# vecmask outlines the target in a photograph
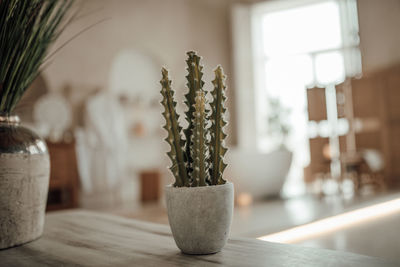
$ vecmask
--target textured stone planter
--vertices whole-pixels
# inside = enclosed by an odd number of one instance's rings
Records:
[[[167,186],[165,189],[169,223],[176,243],[180,250],[187,254],[209,254],[219,252],[226,244],[228,237],[232,220],[234,201],[234,189],[233,184],[229,182],[223,185],[198,187],[177,187]]]
[[[0,116],[0,249],[7,248],[25,243],[33,240],[41,236],[43,232],[44,219],[49,181],[49,169],[50,171],[49,157],[45,142],[30,130],[19,125],[19,119],[15,116]]]

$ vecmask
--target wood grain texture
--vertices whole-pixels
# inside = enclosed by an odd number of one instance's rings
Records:
[[[391,262],[376,258],[349,253],[303,247],[294,245],[277,244],[250,239],[231,238],[225,248],[220,253],[203,256],[191,256],[182,254],[175,245],[169,226],[147,223],[99,213],[77,210],[51,213],[47,216],[44,237],[22,246],[0,251],[0,266],[161,266],[280,266],[367,266],[399,266],[399,263]]]

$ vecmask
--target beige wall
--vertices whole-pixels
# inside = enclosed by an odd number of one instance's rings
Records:
[[[67,84],[77,89],[94,88],[108,89],[109,75],[112,62],[117,53],[121,50],[130,48],[137,49],[152,56],[159,66],[163,65],[169,67],[177,91],[183,91],[185,83],[185,52],[194,49],[204,57],[206,86],[209,90],[212,76],[212,70],[217,64],[221,64],[228,75],[228,86],[232,85],[231,79],[232,71],[230,24],[230,5],[240,0],[84,0],[81,9],[83,14],[94,12],[72,23],[55,46],[56,47],[84,28],[104,18],[108,19],[80,35],[55,55],[51,65],[45,69],[44,75],[51,90],[59,90]],[[358,0],[361,46],[364,72],[368,72],[388,66],[400,61],[400,0]],[[235,143],[237,138],[232,130],[235,126],[235,116],[233,108],[233,88],[229,88],[228,95],[228,107],[231,113],[231,118],[229,127],[230,142]],[[149,88],[149,90],[159,90],[159,88]]]
[[[361,49],[363,65],[363,71],[367,73],[375,71],[400,62],[400,0],[359,0],[358,3]]]
[[[230,59],[229,0],[93,0],[84,0],[81,9],[81,13],[95,12],[71,24],[55,46],[56,47],[63,43],[76,33],[88,26],[104,18],[108,19],[80,35],[66,46],[57,54],[52,63],[44,72],[45,77],[51,90],[58,90],[68,84],[75,88],[95,88],[108,89],[110,69],[113,59],[120,50],[134,48],[152,56],[159,66],[166,66],[171,72],[176,91],[183,90],[185,83],[186,51],[195,50],[203,57],[206,87],[210,89],[213,76],[212,70],[219,64],[223,66],[228,77],[227,84],[230,85],[231,64]],[[228,98],[232,99],[232,90],[228,90]],[[159,90],[158,86],[149,90]],[[231,111],[232,106],[229,101],[228,106]],[[231,141],[235,139],[231,133]]]
[[[227,1],[159,0],[85,0],[82,13],[86,13],[101,8],[97,12],[71,24],[58,43],[63,43],[77,32],[97,21],[104,19],[109,19],[97,25],[79,36],[60,51],[54,59],[54,63],[45,71],[51,87],[57,88],[67,83],[79,84],[84,83],[85,85],[107,87],[111,62],[119,50],[130,48],[139,49],[154,56],[155,60],[171,69],[181,79],[176,83],[183,83],[184,78],[182,74],[185,66],[185,52],[191,49],[197,50],[205,59],[206,67],[206,75],[211,75],[212,68],[219,63],[229,70],[228,26]]]

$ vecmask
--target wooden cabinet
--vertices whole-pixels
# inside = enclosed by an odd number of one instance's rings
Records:
[[[338,117],[346,118],[349,122],[350,130],[348,134],[339,137],[340,154],[342,154],[350,151],[359,152],[365,149],[373,149],[378,151],[382,154],[385,164],[383,171],[386,183],[389,185],[400,184],[400,98],[400,65],[376,72],[367,74],[360,78],[349,79],[344,83],[336,86],[337,104]],[[312,88],[307,91],[309,119],[318,121],[325,119],[324,110],[326,104],[321,93],[324,91],[319,88]],[[323,171],[318,166],[324,161],[322,153],[315,152],[315,150],[322,150],[321,141],[310,139],[311,161],[310,167],[311,172],[310,175],[315,175],[317,171]],[[306,180],[311,182],[310,176]]]
[[[54,143],[48,141],[47,144],[49,152],[51,168],[50,175],[49,195],[48,196],[47,210],[58,210],[78,207],[79,197],[79,179],[75,148],[75,142],[66,143],[62,142]]]
[[[157,170],[149,170],[145,171],[141,171],[140,173],[141,193],[141,199],[142,203],[152,202],[156,202],[159,201],[161,193],[160,190],[161,185],[160,172]]]
[[[397,167],[400,159],[400,147],[398,143],[400,136],[400,65],[374,73],[364,75],[361,79],[351,79],[351,87],[353,98],[353,102],[354,118],[364,122],[365,127],[355,131],[356,150],[372,148],[381,152],[383,156],[385,164],[384,172],[386,183],[392,185],[400,183],[400,169]],[[370,122],[368,127],[366,122]],[[372,123],[375,119],[376,123]]]

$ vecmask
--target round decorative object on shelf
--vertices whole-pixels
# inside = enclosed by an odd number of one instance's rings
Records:
[[[61,95],[56,93],[51,93],[45,95],[38,100],[34,107],[34,120],[41,130],[42,134],[48,138],[53,141],[59,141],[62,137],[65,131],[70,127],[72,120],[72,110],[69,104],[65,98]]]
[[[20,125],[19,116],[0,115],[0,249],[8,248],[31,241],[41,236],[43,232],[46,204],[49,182],[50,163],[47,148],[45,143],[40,137],[30,130]]]

